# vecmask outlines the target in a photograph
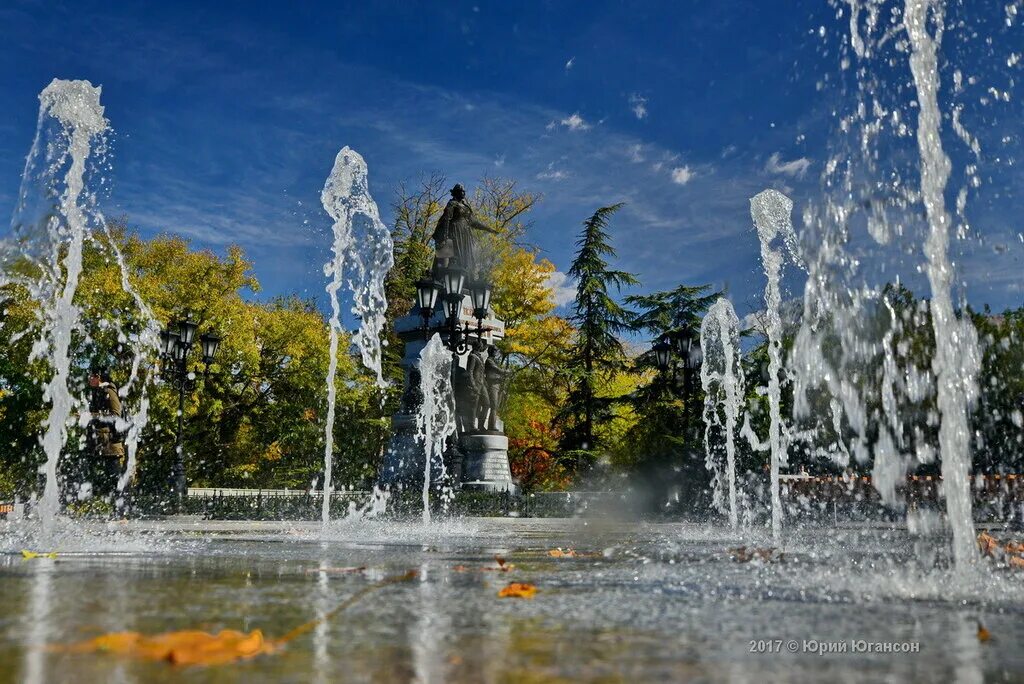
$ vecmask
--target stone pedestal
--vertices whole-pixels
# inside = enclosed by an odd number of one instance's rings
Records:
[[[499,432],[459,432],[457,447],[462,454],[460,479],[463,487],[491,491],[515,491],[508,462],[508,440],[500,430],[503,426],[500,419],[496,422]],[[381,475],[381,483],[389,485],[422,481],[424,454],[423,445],[416,441],[415,415],[405,412],[393,416],[393,435],[384,459]],[[419,355],[427,341],[418,308],[414,308],[409,314],[394,321],[396,331],[405,344],[405,353],[402,361],[407,388],[410,381],[410,370],[418,364]],[[482,323],[482,338],[493,345],[504,337],[504,322],[490,314]],[[447,342],[449,335],[440,306],[429,321],[430,334],[437,332]],[[468,322],[475,338],[477,322],[467,295],[460,313],[459,323]],[[468,354],[462,354],[456,359],[459,367],[466,368]]]
[[[517,489],[512,480],[508,458],[508,438],[500,433],[465,433],[458,439],[462,455],[462,486],[466,488],[489,491],[510,491],[514,493]]]

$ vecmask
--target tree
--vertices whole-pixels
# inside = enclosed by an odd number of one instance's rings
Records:
[[[609,268],[608,259],[616,256],[607,231],[609,219],[624,205],[620,204],[600,208],[584,222],[582,232],[576,244],[578,249],[568,275],[577,281],[577,292],[570,321],[576,329],[576,336],[569,357],[569,365],[565,370],[571,388],[558,418],[563,427],[562,450],[572,455],[578,463],[581,458],[590,458],[597,450],[595,424],[609,418],[612,399],[599,396],[598,385],[627,366],[627,357],[619,335],[632,327],[632,313],[614,300],[609,290],[639,284],[633,274]]]

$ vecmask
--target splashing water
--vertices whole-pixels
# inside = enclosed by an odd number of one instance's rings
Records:
[[[119,266],[122,289],[132,297],[140,316],[141,331],[131,337],[133,358],[130,377],[119,393],[125,398],[139,379],[144,360],[158,349],[159,327],[151,311],[129,279],[129,268],[86,183],[89,164],[99,166],[105,154],[109,125],[100,102],[101,89],[86,81],[53,80],[40,94],[40,109],[36,135],[26,162],[18,204],[12,223],[16,247],[6,250],[5,259],[23,259],[38,268],[38,278],[20,279],[40,306],[41,333],[32,350],[31,359],[48,359],[54,371],[43,396],[52,404],[41,441],[47,461],[45,467],[46,482],[38,510],[45,530],[50,528],[59,509],[58,472],[60,456],[67,440],[67,426],[77,401],[69,385],[72,362],[73,334],[81,329],[80,312],[74,301],[83,267],[83,249],[94,228],[102,230]],[[128,461],[125,473],[119,478],[118,489],[122,491],[133,476],[139,438],[148,420],[148,370],[142,382],[142,402],[130,426],[123,419],[116,429],[126,431]],[[124,342],[128,341],[116,321],[112,321]]]
[[[976,378],[981,363],[976,332],[967,314],[957,315],[953,294],[955,270],[950,256],[952,227],[961,240],[970,233],[965,212],[969,193],[981,185],[979,140],[966,129],[964,110],[972,106],[969,88],[974,79],[951,67],[952,87],[945,95],[949,100],[950,140],[962,142],[967,159],[953,213],[944,199],[954,166],[944,148],[940,99],[940,48],[944,34],[946,6],[941,0],[851,0],[835,7],[849,16],[849,32],[839,50],[855,91],[854,106],[842,116],[822,178],[825,194],[822,204],[805,212],[806,247],[813,250],[804,297],[803,319],[794,344],[794,419],[819,422],[812,432],[829,443],[824,451],[843,467],[853,456],[861,465],[873,460],[872,481],[887,506],[901,505],[899,487],[909,470],[941,456],[942,484],[953,541],[953,558],[958,568],[971,564],[977,556],[971,511],[969,410],[978,393]],[[979,39],[975,28],[963,19],[978,15],[966,14],[949,29],[960,33],[965,43]],[[914,342],[934,335],[934,352],[919,359]],[[917,300],[903,283],[930,288],[931,300]],[[830,426],[818,419],[831,412]]]
[[[766,330],[769,360],[768,395],[770,416],[769,439],[771,474],[772,528],[773,537],[777,543],[781,535],[782,511],[779,476],[781,467],[787,465],[788,458],[782,435],[780,370],[782,366],[782,324],[780,314],[781,300],[780,281],[786,250],[797,264],[801,264],[796,249],[797,240],[791,222],[793,202],[777,190],[767,189],[750,199],[751,215],[760,241],[762,261],[767,279],[765,293],[766,315]],[[781,235],[786,247],[774,248],[770,245]]]
[[[381,333],[385,324],[386,300],[383,281],[393,265],[393,243],[390,232],[380,219],[378,207],[369,193],[367,165],[360,154],[346,146],[339,152],[321,195],[322,204],[333,220],[333,259],[324,266],[324,273],[330,280],[326,289],[331,298],[332,310],[330,325],[330,356],[327,383],[328,409],[325,430],[325,448],[322,519],[326,524],[330,517],[336,396],[336,381],[339,338],[342,327],[339,291],[344,283],[353,295],[352,313],[360,320],[360,329],[351,340],[359,348],[363,364],[375,373],[378,386],[386,386],[382,373],[382,348]]]
[[[51,524],[59,507],[57,492],[57,467],[61,449],[68,438],[68,425],[75,402],[70,387],[72,333],[79,327],[79,310],[74,301],[82,268],[82,251],[88,229],[88,208],[91,198],[84,198],[86,165],[93,141],[106,133],[106,122],[99,99],[99,90],[87,81],[61,81],[54,79],[39,95],[39,123],[25,171],[22,193],[23,203],[30,192],[26,184],[42,181],[51,193],[59,196],[54,213],[49,214],[46,224],[52,251],[49,266],[37,294],[41,301],[52,300],[45,310],[44,336],[32,351],[36,358],[45,352],[52,359],[53,374],[44,391],[44,397],[51,402],[42,442],[46,458],[46,483],[39,509],[44,526]],[[59,134],[53,137],[45,134],[54,121],[59,125]],[[67,254],[60,260],[61,248],[67,248]]]
[[[938,102],[939,90],[937,52],[943,29],[943,4],[937,0],[907,0],[904,21],[911,46],[909,59],[919,105],[917,139],[920,155],[921,199],[925,207],[930,230],[924,248],[927,264],[927,273],[932,293],[931,309],[936,348],[933,366],[937,384],[937,404],[942,417],[939,436],[941,463],[949,522],[953,533],[953,555],[958,568],[977,560],[969,479],[970,457],[968,410],[977,393],[975,378],[980,364],[976,331],[967,315],[958,319],[953,308],[951,290],[953,269],[949,259],[949,230],[952,220],[946,207],[944,196],[952,165],[943,149],[940,135],[941,117]],[[928,32],[929,9],[935,28],[934,36]]]
[[[719,511],[724,509],[722,487],[723,471],[713,452],[711,431],[714,426],[725,435],[726,460],[724,474],[728,498],[728,511],[731,528],[736,529],[738,522],[734,439],[737,427],[739,413],[743,404],[744,391],[739,342],[739,320],[730,301],[720,297],[710,308],[702,322],[700,332],[701,349],[704,361],[701,367],[701,380],[706,399],[704,412],[706,460],[708,467],[714,474],[714,502]],[[724,424],[720,418],[719,406],[725,417]]]
[[[429,524],[431,519],[429,497],[433,465],[436,460],[443,477],[444,470],[443,457],[446,441],[456,431],[454,395],[451,380],[452,357],[436,332],[421,352],[419,362],[422,398],[416,416],[417,438],[424,446],[425,454],[422,496],[423,506],[423,524]]]

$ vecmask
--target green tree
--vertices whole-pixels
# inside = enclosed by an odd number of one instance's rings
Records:
[[[568,274],[577,282],[577,292],[570,321],[577,330],[565,372],[568,379],[569,391],[559,416],[563,431],[562,444],[563,455],[581,465],[583,460],[591,460],[602,445],[597,444],[595,425],[610,418],[614,398],[600,397],[599,386],[627,367],[627,355],[619,335],[631,328],[632,313],[614,300],[610,290],[620,291],[624,287],[639,284],[634,275],[610,268],[607,260],[616,256],[607,231],[609,220],[624,205],[619,204],[600,208],[583,223],[583,229],[576,244],[578,249]]]

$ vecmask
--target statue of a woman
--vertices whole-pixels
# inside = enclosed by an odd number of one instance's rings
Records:
[[[447,204],[432,236],[435,244],[435,257],[441,266],[447,266],[449,259],[454,258],[457,265],[466,271],[467,277],[471,280],[478,277],[477,252],[473,230],[499,233],[474,217],[473,211],[466,198],[466,192],[461,184],[456,184],[450,191],[452,197]]]

